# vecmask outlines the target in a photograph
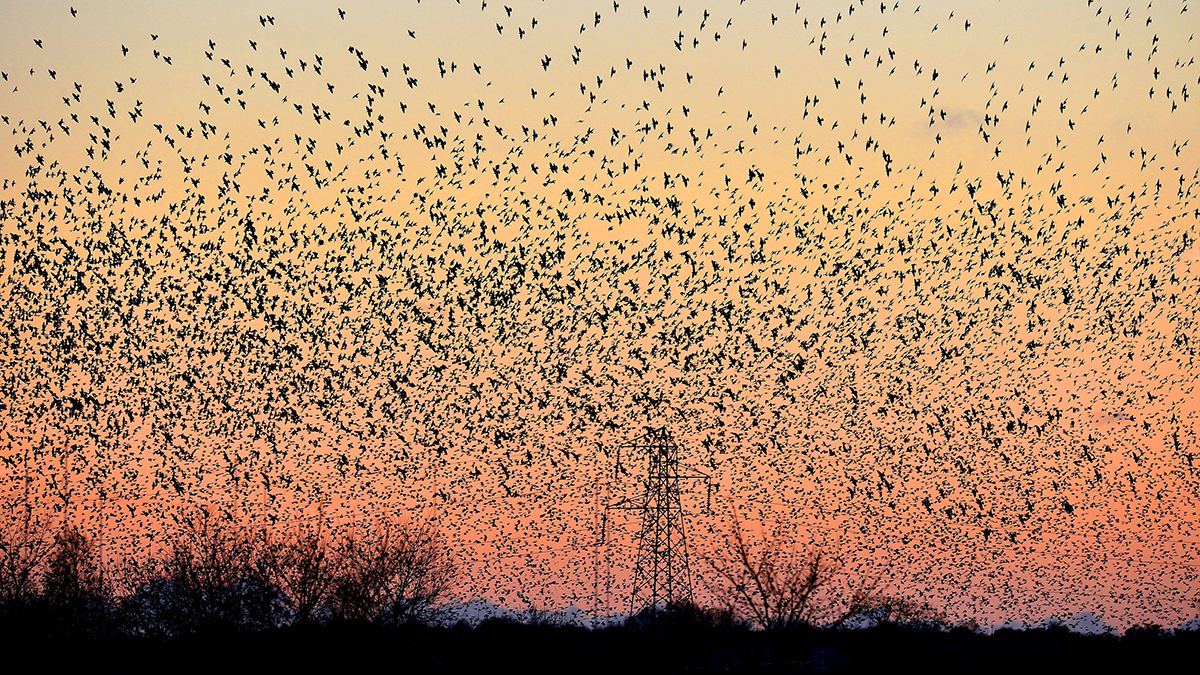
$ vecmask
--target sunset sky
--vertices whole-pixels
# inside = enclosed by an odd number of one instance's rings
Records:
[[[8,507],[32,499],[45,515],[92,531],[113,559],[151,551],[188,505],[215,505],[232,520],[278,527],[309,517],[351,528],[391,516],[437,519],[467,572],[455,596],[509,606],[623,612],[638,519],[604,506],[636,493],[645,460],[615,450],[648,426],[666,426],[685,449],[688,465],[711,476],[684,495],[694,573],[701,577],[729,553],[723,541],[736,518],[749,532],[836,555],[846,580],[870,579],[987,626],[1093,613],[1112,627],[1150,620],[1174,627],[1200,616],[1198,342],[1200,130],[1200,10],[1181,0],[1117,6],[1093,1],[710,2],[324,2],[6,2],[0,15],[0,378],[0,477]]]

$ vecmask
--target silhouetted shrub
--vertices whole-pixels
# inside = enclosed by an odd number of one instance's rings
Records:
[[[1153,640],[1169,636],[1170,633],[1157,623],[1147,623],[1146,624],[1134,625],[1127,628],[1123,635],[1123,639],[1132,641],[1137,640]]]
[[[729,607],[716,608],[704,607],[691,602],[669,604],[664,607],[654,608],[648,607],[626,619],[623,625],[634,630],[643,630],[647,629],[664,630],[728,629],[745,627],[744,622],[738,620],[733,609]]]
[[[868,590],[859,590],[851,599],[849,609],[834,625],[841,627],[863,628],[881,626],[897,626],[912,630],[948,630],[950,623],[944,614],[927,603],[914,600],[909,598],[875,594]]]

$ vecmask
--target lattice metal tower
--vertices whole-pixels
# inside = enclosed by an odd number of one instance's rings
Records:
[[[638,549],[634,572],[630,602],[630,615],[649,609],[656,611],[670,604],[692,601],[692,586],[680,485],[681,480],[708,477],[702,474],[680,474],[680,449],[665,428],[651,428],[642,436],[623,447],[646,453],[648,462],[641,497],[613,507],[642,512],[642,524],[638,539]]]

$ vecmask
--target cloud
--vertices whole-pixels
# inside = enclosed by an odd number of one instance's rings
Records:
[[[1097,422],[1102,424],[1109,423],[1114,424],[1135,421],[1133,416],[1131,414],[1121,411],[1114,411],[1099,415],[1096,419]]]
[[[946,118],[933,126],[936,128],[948,129],[952,131],[956,131],[962,129],[973,129],[979,126],[982,122],[983,116],[974,110],[964,109],[954,109],[947,111]]]

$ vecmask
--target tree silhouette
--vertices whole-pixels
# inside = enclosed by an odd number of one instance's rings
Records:
[[[300,525],[285,539],[269,543],[266,548],[265,557],[271,570],[271,575],[278,587],[285,595],[291,610],[293,623],[306,624],[313,622],[325,610],[337,577],[337,561],[324,528],[319,524],[315,526]]]
[[[124,602],[128,614],[143,631],[153,634],[177,635],[203,630],[249,630],[273,627],[282,623],[286,614],[285,600],[271,577],[271,567],[263,556],[263,534],[225,522],[214,516],[212,510],[200,509],[183,519],[184,526],[180,536],[171,543],[165,555],[142,565],[135,589]]]
[[[821,551],[802,553],[786,545],[782,536],[766,538],[757,546],[748,541],[735,510],[733,514],[731,532],[725,536],[730,558],[723,561],[713,558],[707,559],[718,580],[710,585],[719,602],[729,608],[738,616],[763,629],[777,629],[812,623],[826,608],[817,606],[817,592],[831,580],[837,569]]]
[[[352,533],[344,536],[337,546],[337,569],[330,599],[332,614],[337,619],[394,625],[431,619],[438,603],[448,592],[456,574],[456,568],[438,531],[429,524],[402,524],[385,521],[367,534]]]
[[[32,600],[38,594],[39,570],[52,553],[53,547],[46,518],[35,511],[32,501],[27,496],[23,502],[9,502],[0,520],[0,605],[10,612]]]
[[[42,597],[53,625],[64,632],[96,632],[107,628],[111,617],[111,588],[98,559],[93,541],[74,527],[68,527],[55,537],[54,544],[46,562],[41,584]]]

